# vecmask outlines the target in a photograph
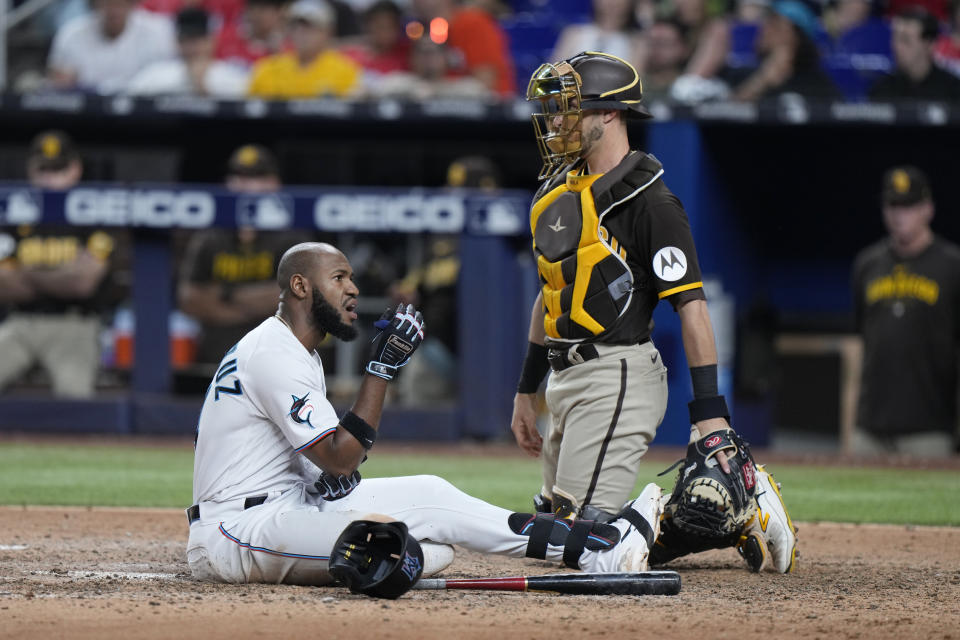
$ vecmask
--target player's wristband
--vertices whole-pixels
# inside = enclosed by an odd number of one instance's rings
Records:
[[[542,381],[546,375],[550,367],[547,357],[548,347],[533,342],[529,342],[526,356],[517,389],[517,393],[523,393],[527,394],[536,393]]]
[[[690,367],[690,372],[694,395],[694,399],[707,398],[719,395],[718,386],[718,364],[713,364],[694,367]]]
[[[702,421],[714,418],[724,418],[729,422],[730,417],[724,395],[716,395],[715,396],[703,398],[696,398],[688,404],[691,425]]]
[[[377,436],[377,431],[364,420],[352,412],[347,411],[341,419],[340,426],[356,438],[365,449],[369,450],[375,443]]]

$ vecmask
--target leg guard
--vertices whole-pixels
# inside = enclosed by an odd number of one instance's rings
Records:
[[[529,514],[525,513],[512,513],[507,521],[511,530],[520,535],[526,535],[530,538],[527,545],[526,556],[531,558],[546,559],[548,546],[563,547],[563,559],[565,566],[579,570],[579,559],[585,549],[599,551],[607,549],[617,544],[620,539],[620,533],[615,526],[588,520],[567,520],[550,513]]]
[[[618,518],[619,514],[611,513],[589,504],[582,507],[578,506],[577,502],[568,496],[557,490],[550,504],[554,507],[553,512],[557,517],[569,520],[575,518],[581,518],[602,523],[609,523]]]
[[[553,513],[553,504],[551,499],[546,497],[541,494],[536,494],[533,499],[534,509],[535,513]]]

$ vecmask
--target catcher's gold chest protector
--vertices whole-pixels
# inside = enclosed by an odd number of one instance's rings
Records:
[[[578,342],[599,336],[609,329],[627,310],[633,297],[634,277],[627,263],[627,253],[602,225],[604,216],[614,208],[634,198],[663,174],[662,169],[653,157],[640,153],[633,153],[608,174],[578,175],[574,172],[567,173],[564,182],[552,187],[546,185],[545,194],[537,198],[532,207],[530,220],[534,251],[541,280],[545,313],[544,326],[547,338],[555,342]],[[623,196],[621,179],[643,162],[651,160],[656,166],[646,181]],[[603,203],[607,206],[598,212],[597,202]],[[613,198],[612,192],[619,192],[620,198]]]

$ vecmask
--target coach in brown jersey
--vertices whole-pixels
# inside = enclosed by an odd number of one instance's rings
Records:
[[[960,247],[935,235],[930,226],[935,209],[928,177],[916,167],[904,166],[890,169],[883,178],[883,219],[890,236],[863,250],[855,261],[852,278],[857,326],[863,338],[864,350],[861,391],[853,447],[859,454],[902,453],[926,456],[945,456],[953,453],[957,424],[958,350],[960,346]]]
[[[528,352],[515,399],[511,428],[522,450],[543,460],[543,483],[537,509],[608,522],[629,496],[637,477],[639,462],[654,437],[667,407],[666,368],[651,338],[653,308],[662,300],[668,300],[680,317],[684,347],[693,382],[694,400],[690,403],[691,443],[703,439],[711,450],[706,460],[734,480],[727,458],[747,449],[731,432],[725,398],[718,393],[716,347],[689,222],[681,203],[662,181],[663,167],[654,156],[630,148],[626,118],[650,118],[642,103],[642,85],[637,71],[626,61],[606,53],[584,52],[564,61],[543,65],[531,78],[526,97],[541,109],[533,118],[544,166],[530,216],[533,245],[542,287],[531,313]],[[793,569],[796,537],[777,493],[779,530],[774,556],[779,571]],[[732,544],[714,539],[685,539],[662,554],[653,549],[650,562],[663,561],[694,551]],[[553,422],[543,438],[536,429],[536,391],[550,368],[545,398]],[[756,479],[746,470],[744,520],[750,517],[756,485],[771,481],[763,469]]]

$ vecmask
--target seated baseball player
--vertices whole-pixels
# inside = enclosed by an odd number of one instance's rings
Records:
[[[374,445],[387,387],[424,339],[425,321],[412,305],[385,312],[378,322],[361,386],[352,408],[339,417],[326,398],[325,371],[315,348],[327,334],[345,341],[356,339],[358,292],[349,261],[335,246],[304,242],[284,252],[276,272],[280,291],[278,310],[226,352],[207,391],[198,424],[194,469],[193,504],[187,511],[190,528],[187,557],[193,575],[200,580],[235,583],[260,582],[324,586],[336,579],[357,592],[391,599],[403,594],[424,574],[434,574],[453,562],[452,544],[485,553],[563,561],[567,566],[595,572],[630,572],[647,570],[649,551],[660,529],[661,489],[651,483],[609,523],[558,518],[553,514],[516,514],[469,496],[435,475],[362,480],[357,469]]]

